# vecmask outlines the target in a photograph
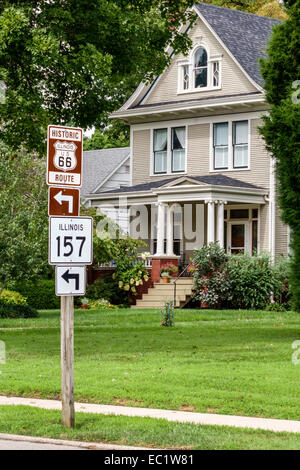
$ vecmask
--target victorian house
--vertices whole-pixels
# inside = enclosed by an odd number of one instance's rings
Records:
[[[260,73],[259,59],[264,55],[264,50],[273,28],[280,21],[212,5],[199,3],[193,6],[198,18],[193,28],[186,28],[186,32],[191,38],[193,45],[188,55],[173,55],[171,65],[150,84],[141,84],[126,103],[111,117],[129,122],[131,129],[130,160],[130,186],[106,192],[96,192],[86,196],[93,206],[125,206],[131,211],[132,220],[139,217],[141,236],[147,242],[153,265],[152,278],[159,281],[159,266],[167,259],[186,264],[192,255],[194,249],[211,242],[217,241],[231,254],[247,252],[251,254],[267,250],[274,259],[281,254],[288,254],[289,244],[289,231],[280,218],[280,213],[276,199],[276,185],[273,160],[267,151],[259,131],[263,116],[269,111],[265,101],[264,83]]]

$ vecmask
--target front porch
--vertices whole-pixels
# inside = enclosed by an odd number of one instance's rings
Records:
[[[98,207],[111,207],[118,208],[123,215],[125,208],[128,212],[129,225],[128,230],[130,237],[144,240],[147,245],[146,251],[151,253],[146,265],[151,272],[152,281],[157,284],[160,280],[160,266],[168,261],[178,265],[180,271],[191,262],[194,251],[206,244],[217,242],[226,249],[229,254],[246,253],[253,254],[268,249],[269,231],[269,212],[268,190],[218,174],[214,175],[198,177],[183,177],[149,183],[95,195],[91,195],[90,205]]]

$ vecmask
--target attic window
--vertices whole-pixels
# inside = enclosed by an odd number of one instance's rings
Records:
[[[190,56],[187,59],[178,61],[178,93],[183,93],[198,92],[216,89],[221,89],[222,57],[211,56],[207,47],[199,46],[191,52]]]
[[[202,88],[207,87],[208,69],[208,61],[207,52],[204,48],[200,47],[202,48],[197,49],[194,56],[194,87],[197,88]]]

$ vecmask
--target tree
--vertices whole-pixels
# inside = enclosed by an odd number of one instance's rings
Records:
[[[22,145],[31,151],[36,150],[42,154],[45,150],[45,131],[47,123],[79,125],[84,128],[95,126],[100,128],[106,121],[107,115],[118,107],[141,81],[151,80],[163,71],[171,59],[166,47],[170,46],[176,52],[187,52],[191,43],[187,35],[179,31],[178,25],[194,20],[195,15],[186,8],[193,5],[193,0],[66,0],[3,0],[0,6],[0,79],[7,85],[5,105],[0,105],[0,139],[12,148],[17,149]]]
[[[282,6],[278,0],[204,0],[205,3],[210,3],[215,4],[219,6],[235,9],[263,16],[267,16],[278,19],[286,19],[287,15]]]
[[[122,121],[116,121],[115,119],[112,123],[102,130],[103,129],[96,129],[93,135],[89,138],[84,138],[84,150],[93,150],[110,148],[117,147],[124,147],[129,146],[129,126]]]
[[[291,245],[293,252],[291,287],[296,310],[300,311],[300,185],[299,181],[300,175],[300,88],[300,0],[296,0],[292,2],[286,2],[289,19],[275,28],[267,50],[268,55],[266,59],[262,61],[262,74],[265,80],[266,99],[270,106],[269,116],[264,118],[264,124],[261,130],[269,150],[275,159],[279,198],[283,221],[291,228]]]
[[[21,280],[34,278],[47,268],[47,239],[48,235],[47,196],[47,189],[45,181],[45,168],[40,160],[24,152],[10,153],[2,147],[0,153],[0,272],[0,295],[8,280]]]

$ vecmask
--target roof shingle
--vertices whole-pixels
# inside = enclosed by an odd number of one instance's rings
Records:
[[[196,7],[236,59],[251,78],[262,87],[264,83],[260,73],[259,59],[265,56],[265,50],[267,43],[270,38],[273,27],[283,22],[282,21],[222,7],[214,5],[201,3],[197,3]]]

